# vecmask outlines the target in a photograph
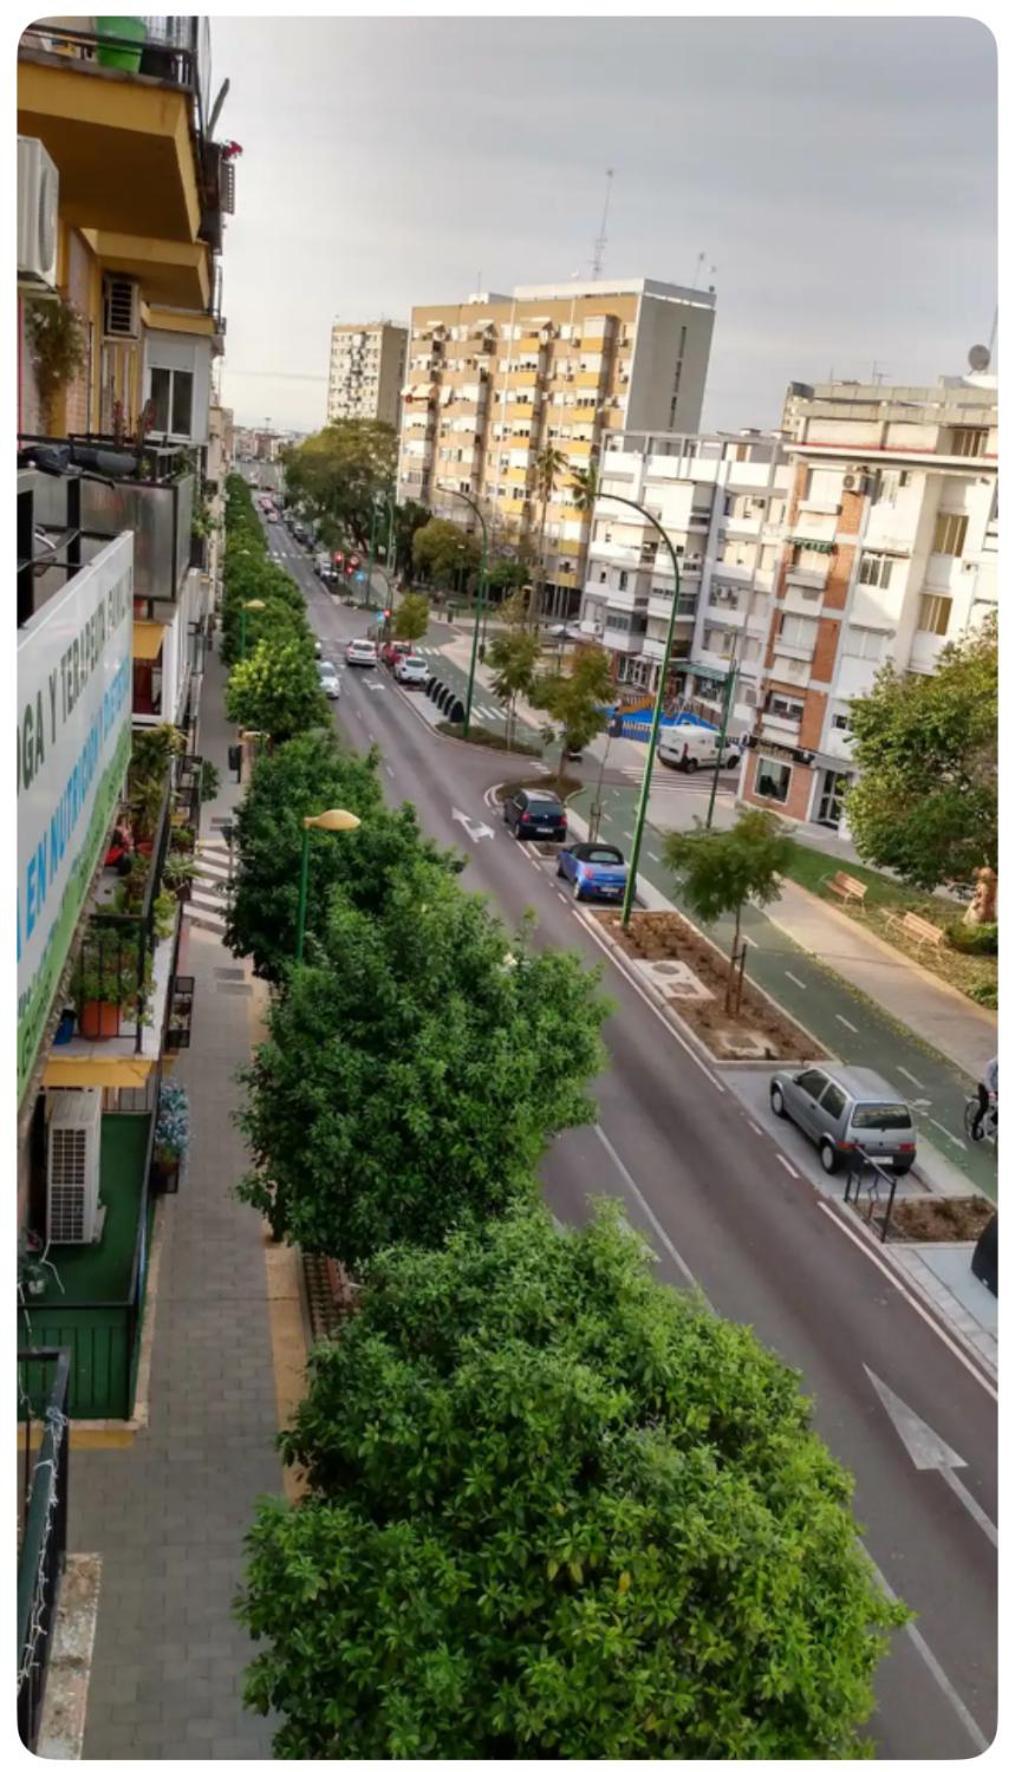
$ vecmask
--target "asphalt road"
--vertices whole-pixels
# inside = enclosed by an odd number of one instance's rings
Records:
[[[800,1372],[821,1434],[856,1477],[855,1513],[881,1576],[918,1614],[880,1669],[872,1731],[879,1758],[956,1759],[981,1751],[994,1732],[996,1700],[996,1399],[993,1383],[930,1317],[878,1255],[810,1185],[713,1071],[705,1067],[599,945],[546,864],[510,838],[484,796],[505,773],[504,759],[435,735],[386,671],[343,670],[338,723],[356,747],[380,746],[385,787],[394,803],[411,800],[427,833],[468,851],[465,885],[486,892],[512,925],[530,905],[538,915],[541,940],[577,949],[604,968],[604,984],[615,1006],[606,1031],[610,1066],[596,1084],[600,1123],[560,1137],[543,1163],[547,1199],[561,1219],[581,1220],[593,1195],[617,1195],[658,1252],[661,1276],[675,1285],[698,1284],[719,1313],[752,1325],[763,1341]],[[276,549],[307,596],[311,619],[329,655],[342,665],[345,639],[366,629],[366,617],[337,603],[321,588],[303,551],[276,527]],[[870,1371],[963,1461],[950,1481],[936,1468],[918,1468],[872,1383]]]

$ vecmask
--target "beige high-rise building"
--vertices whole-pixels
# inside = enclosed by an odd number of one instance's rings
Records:
[[[408,329],[386,320],[362,324],[334,323],[331,334],[327,404],[327,422],[349,418],[376,419],[397,427],[401,386],[404,380]]]
[[[400,499],[413,498],[471,528],[474,521],[455,491],[475,497],[487,518],[492,553],[526,538],[542,551],[548,586],[544,612],[570,617],[579,607],[589,526],[570,481],[570,470],[587,468],[598,458],[605,436],[623,430],[696,430],[699,424],[714,320],[715,292],[692,290],[642,278],[517,287],[513,295],[477,294],[458,304],[414,308],[402,405],[398,487]],[[544,506],[537,482],[536,459],[548,444],[567,459]]]

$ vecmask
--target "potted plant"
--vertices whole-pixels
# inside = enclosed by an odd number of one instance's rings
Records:
[[[174,1192],[178,1191],[180,1172],[189,1146],[189,1104],[186,1090],[179,1084],[166,1081],[161,1086],[153,1147],[153,1178],[164,1191]]]
[[[173,893],[180,904],[189,901],[191,894],[191,887],[197,871],[195,863],[186,852],[171,849],[164,866],[163,879],[167,892]]]
[[[103,942],[101,938],[84,948],[75,979],[75,1003],[81,1037],[92,1040],[114,1038],[120,1033],[122,1008],[136,1006],[138,998],[137,953],[136,940]]]
[[[51,431],[54,425],[54,409],[58,396],[82,372],[86,359],[85,333],[80,315],[70,303],[58,297],[54,300],[38,298],[28,304],[26,318],[28,343],[45,424]]]
[[[21,1297],[37,1298],[44,1295],[47,1283],[46,1269],[41,1259],[43,1243],[35,1233],[23,1230],[19,1237],[18,1262],[18,1290]]]

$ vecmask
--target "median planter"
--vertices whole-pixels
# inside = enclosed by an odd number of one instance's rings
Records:
[[[606,936],[615,942],[642,983],[651,990],[712,1056],[720,1061],[804,1063],[827,1056],[818,1042],[771,1001],[749,978],[744,981],[740,1015],[734,1017],[723,1008],[729,966],[727,957],[677,911],[634,911],[625,931],[619,911],[609,910],[589,912]]]

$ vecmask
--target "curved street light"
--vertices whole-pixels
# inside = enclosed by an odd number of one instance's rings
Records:
[[[463,732],[464,739],[469,739],[481,619],[485,610],[488,549],[488,538],[486,522],[477,502],[469,494],[447,488],[448,493],[466,503],[475,514],[480,524],[483,537],[477,601],[474,623]]]
[[[295,956],[297,964],[302,962],[304,948],[307,906],[309,861],[310,832],[314,829],[322,829],[334,833],[354,831],[360,827],[361,821],[355,814],[343,809],[329,809],[319,814],[304,817],[301,857],[296,950]]]

